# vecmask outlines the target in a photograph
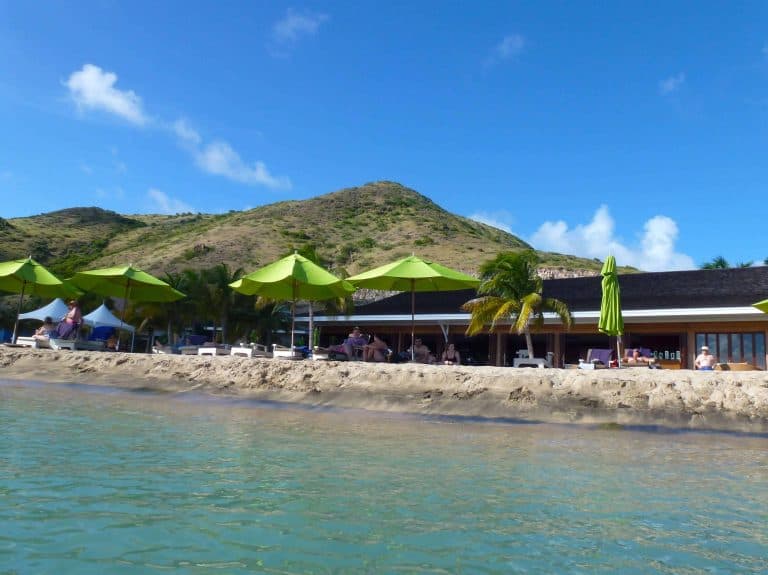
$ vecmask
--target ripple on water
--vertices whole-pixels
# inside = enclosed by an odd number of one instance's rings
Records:
[[[184,573],[378,573],[382,572],[429,573],[759,573],[767,571],[768,440],[761,436],[707,433],[669,433],[568,426],[495,423],[445,419],[425,419],[347,411],[314,411],[244,402],[198,401],[167,394],[104,392],[91,388],[0,383],[0,526],[0,565],[10,573],[124,573],[173,571]]]

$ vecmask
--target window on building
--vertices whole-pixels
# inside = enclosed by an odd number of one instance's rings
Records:
[[[717,357],[719,362],[724,363],[746,362],[761,368],[766,369],[766,359],[765,334],[761,332],[753,333],[710,333],[706,334],[700,333],[696,334],[696,350],[700,349],[702,345],[706,345],[710,348],[710,352]]]

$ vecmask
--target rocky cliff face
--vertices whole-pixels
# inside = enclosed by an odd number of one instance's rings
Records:
[[[543,279],[556,279],[565,278],[586,277],[598,275],[597,270],[581,269],[570,269],[563,267],[541,267],[537,269],[538,275]]]

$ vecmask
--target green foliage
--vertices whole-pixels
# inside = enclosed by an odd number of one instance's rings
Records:
[[[712,260],[701,265],[701,269],[725,269],[731,267],[729,263],[725,258],[721,256],[716,256]]]
[[[415,246],[419,246],[421,247],[425,246],[434,245],[435,243],[434,239],[432,237],[428,236],[422,236],[413,242]]]
[[[726,269],[734,267],[739,268],[747,268],[752,266],[754,262],[752,261],[744,262],[740,262],[732,266],[725,258],[721,256],[717,256],[708,262],[706,262],[699,267],[702,269]]]
[[[515,330],[525,334],[529,355],[533,358],[533,352],[530,331],[531,326],[543,326],[544,311],[552,311],[558,314],[568,329],[573,321],[567,305],[556,299],[543,297],[543,281],[537,274],[538,257],[532,249],[519,252],[501,252],[494,258],[482,263],[479,270],[482,283],[478,289],[478,297],[464,304],[463,309],[471,313],[470,323],[467,329],[469,336],[479,333],[489,324],[492,331],[500,321],[511,320],[510,331]]]
[[[99,256],[108,243],[107,238],[86,243],[77,242],[70,244],[63,256],[52,262],[49,265],[50,270],[55,274],[62,277],[71,277],[75,272],[87,269],[90,263],[99,257]]]
[[[210,252],[214,250],[214,247],[209,245],[203,244],[197,244],[191,248],[184,250],[182,257],[185,261],[187,261],[204,256]]]
[[[106,267],[130,262],[150,272],[179,271],[190,266],[200,271],[221,262],[233,267],[250,266],[257,261],[273,261],[290,246],[315,243],[317,253],[324,261],[349,268],[352,274],[363,270],[362,266],[377,266],[392,260],[399,253],[408,255],[417,247],[420,254],[470,273],[475,272],[476,254],[526,249],[530,247],[518,238],[475,221],[452,214],[422,195],[397,183],[382,181],[345,189],[302,201],[284,201],[244,211],[215,214],[140,215],[124,216],[97,208],[74,208],[27,218],[16,218],[0,221],[0,257],[7,259],[36,255],[49,266],[56,265],[68,273],[85,267]],[[578,268],[599,271],[600,262],[562,256],[554,264],[566,269]],[[542,263],[549,264],[551,259],[545,255]],[[450,244],[450,251],[440,248]]]

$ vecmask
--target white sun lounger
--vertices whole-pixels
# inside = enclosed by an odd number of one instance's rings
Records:
[[[259,343],[254,343],[247,345],[233,346],[230,350],[230,354],[233,356],[260,357],[272,357],[272,354],[268,350],[267,346]]]
[[[301,352],[293,348],[282,346],[277,344],[273,344],[273,358],[290,359],[303,359]]]

